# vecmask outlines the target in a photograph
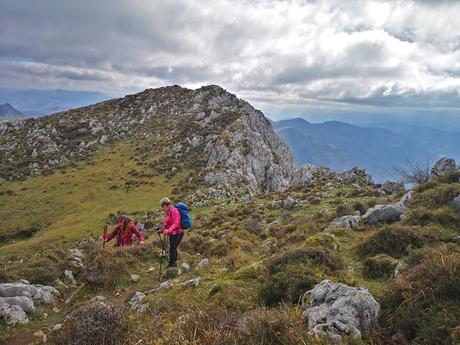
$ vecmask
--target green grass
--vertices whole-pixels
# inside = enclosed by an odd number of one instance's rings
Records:
[[[13,196],[1,192],[0,199],[0,212],[1,218],[6,220],[0,230],[0,235],[14,237],[17,231],[31,226],[38,223],[42,228],[29,239],[14,243],[10,241],[2,246],[0,252],[1,257],[35,250],[51,241],[73,241],[91,235],[100,235],[102,227],[109,213],[114,213],[120,210],[129,213],[138,210],[150,210],[158,207],[158,202],[164,195],[171,195],[171,190],[174,184],[180,180],[181,175],[177,174],[167,182],[163,176],[150,178],[147,184],[141,184],[137,187],[127,189],[123,186],[127,179],[128,172],[137,167],[135,161],[130,158],[134,151],[134,145],[127,142],[122,142],[113,147],[104,148],[93,157],[92,163],[78,162],[74,168],[67,168],[64,173],[59,172],[46,176],[32,177],[24,181],[6,182],[1,182],[0,189],[5,191],[9,190],[14,191]],[[162,158],[152,154],[150,160]],[[110,189],[114,185],[120,185],[118,189]]]

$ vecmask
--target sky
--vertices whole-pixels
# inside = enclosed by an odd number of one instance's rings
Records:
[[[356,119],[375,115],[370,121],[379,121],[385,118],[405,118],[415,122],[425,117],[460,126],[460,1],[420,0],[365,1],[361,0],[278,0],[71,0],[0,0],[0,87],[16,89],[58,89],[101,92],[111,96],[119,96],[151,88],[174,84],[194,88],[209,84],[217,84],[249,101],[272,119],[301,116],[311,119]]]

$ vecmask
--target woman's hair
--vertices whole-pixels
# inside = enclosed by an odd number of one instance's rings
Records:
[[[126,216],[124,216],[123,219],[122,231],[125,235],[127,233],[128,229],[128,225],[131,223],[132,219],[130,217]]]
[[[161,207],[163,207],[165,205],[170,205],[171,203],[170,199],[166,197],[165,197],[161,199],[160,202]]]

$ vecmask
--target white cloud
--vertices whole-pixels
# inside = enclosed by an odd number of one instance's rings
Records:
[[[270,111],[270,98],[274,108],[284,101],[282,108],[298,109],[298,103],[321,107],[326,103],[341,108],[343,103],[381,106],[385,105],[409,107],[457,107],[459,103],[460,75],[460,3],[453,1],[411,1],[407,0],[369,1],[360,0],[350,1],[331,0],[319,1],[178,0],[162,1],[133,0],[66,1],[46,0],[35,2],[20,0],[2,0],[0,4],[0,20],[4,33],[0,37],[0,85],[29,88],[70,88],[122,93],[175,83],[193,87],[209,83],[219,84],[253,101],[264,99],[264,106]]]

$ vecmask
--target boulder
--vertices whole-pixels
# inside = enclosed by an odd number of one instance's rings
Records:
[[[147,295],[141,292],[136,292],[133,297],[132,297],[128,303],[132,308],[136,308],[140,305],[142,301],[146,296]]]
[[[410,191],[403,196],[399,202],[387,205],[377,205],[369,209],[362,218],[366,223],[370,224],[374,224],[380,222],[391,222],[398,221],[405,210],[407,205],[410,201],[412,197],[412,192]]]
[[[209,260],[205,258],[206,259],[202,259],[199,263],[197,267],[197,269],[203,269],[209,266]]]
[[[191,269],[189,264],[185,262],[184,261],[181,265],[181,267],[184,271],[189,272]]]
[[[458,195],[455,199],[454,197],[453,204],[455,209],[459,212],[460,212],[460,195]]]
[[[356,215],[347,215],[334,219],[331,223],[329,227],[330,228],[338,228],[355,229],[359,224],[362,218],[359,214],[359,210]]]
[[[437,161],[436,163],[431,170],[431,175],[430,173],[431,178],[434,178],[442,176],[446,174],[451,173],[456,171],[456,164],[454,159],[444,157]]]
[[[18,296],[14,297],[0,297],[0,304],[4,304],[15,305],[19,306],[24,312],[29,313],[33,312],[35,311],[35,307],[34,302],[31,298],[24,296]]]
[[[319,336],[326,336],[334,341],[340,341],[343,335],[351,335],[355,340],[369,335],[372,328],[376,323],[380,312],[380,306],[366,288],[358,288],[339,283],[333,283],[329,280],[324,280],[313,288],[305,293],[304,298],[310,295],[311,299],[310,304],[303,314],[303,317],[308,319],[308,326],[309,334]]]
[[[404,183],[401,181],[396,181],[398,182],[392,181],[387,181],[382,184],[382,186],[378,189],[388,195],[392,195],[397,194],[400,190],[404,189]]]
[[[288,196],[283,202],[283,208],[286,209],[290,209],[297,205],[298,202],[293,198],[290,196]]]
[[[4,283],[0,285],[0,297],[9,297],[24,296],[32,298],[34,302],[43,303],[52,303],[55,299],[55,298],[60,296],[59,291],[54,288],[50,286],[36,285],[32,285],[20,283]]]
[[[300,167],[294,170],[293,176],[292,178],[291,185],[295,186],[299,186],[306,187],[310,185],[314,182],[315,178],[314,174],[317,170],[318,172],[318,167],[314,165],[309,164],[305,164]]]
[[[364,185],[368,185],[372,184],[372,179],[371,175],[367,174],[365,170],[360,169],[356,167],[353,168],[345,171],[337,175],[337,180],[341,183],[345,184],[349,184],[358,183]]]
[[[55,325],[54,325],[52,330],[53,332],[57,332],[61,330],[62,329],[62,325],[63,324],[59,323]]]
[[[22,308],[20,306],[16,305],[10,305],[6,303],[0,303],[0,320],[8,325],[14,325],[18,323],[26,323],[29,321],[26,314]]]
[[[70,270],[65,270],[64,273],[64,280],[68,285],[75,286],[77,285],[77,283],[73,275],[73,272]]]
[[[197,287],[199,284],[201,280],[201,277],[195,277],[197,278],[190,279],[182,283],[181,286],[186,288],[191,287]]]

